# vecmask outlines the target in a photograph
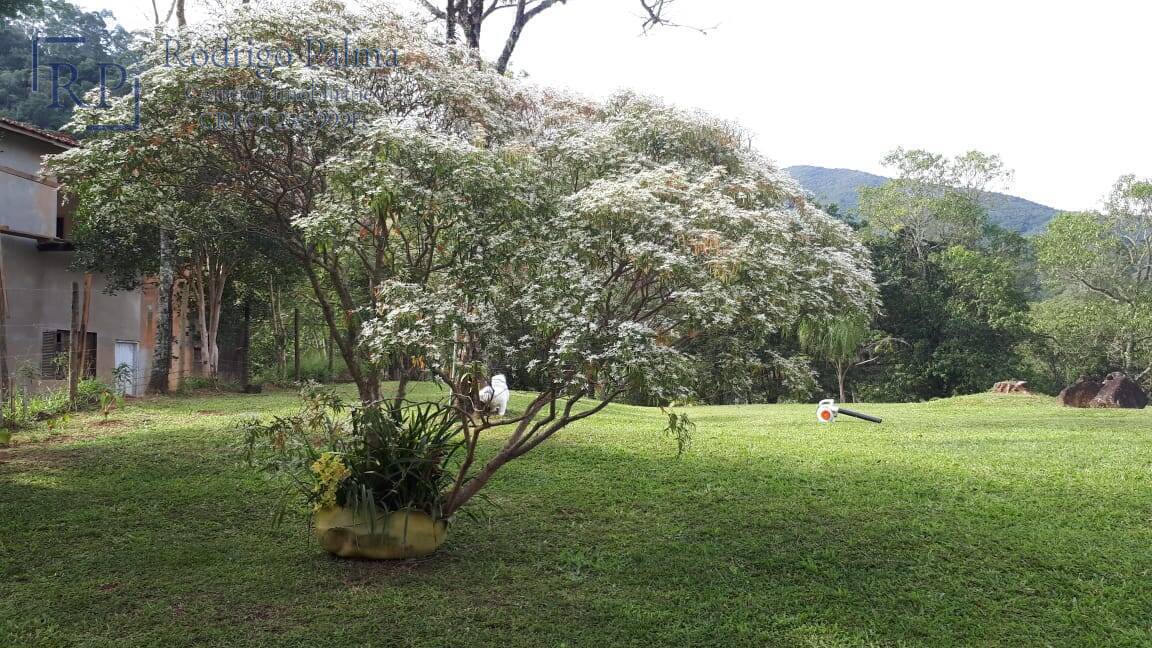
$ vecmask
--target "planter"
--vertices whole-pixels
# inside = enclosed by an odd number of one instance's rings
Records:
[[[428,556],[441,546],[447,535],[447,523],[443,520],[435,520],[425,512],[403,511],[379,514],[373,524],[367,516],[343,507],[327,507],[313,514],[314,532],[321,546],[330,553],[344,558],[401,559]]]

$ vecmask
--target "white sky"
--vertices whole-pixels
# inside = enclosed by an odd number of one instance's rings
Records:
[[[1017,175],[1008,192],[1062,209],[1094,208],[1120,174],[1152,175],[1152,130],[1145,126],[1150,101],[1148,27],[1152,22],[1152,3],[1135,0],[878,0],[677,0],[671,17],[681,23],[714,28],[706,37],[687,29],[663,28],[641,36],[639,0],[570,0],[545,12],[527,27],[512,62],[539,83],[567,87],[587,95],[603,96],[625,86],[739,121],[755,134],[755,145],[781,165],[810,164],[885,173],[879,158],[898,145],[953,154],[973,149],[1000,154]],[[130,29],[151,24],[151,0],[78,0],[87,9],[110,9]],[[487,53],[495,58],[507,30],[486,25]]]

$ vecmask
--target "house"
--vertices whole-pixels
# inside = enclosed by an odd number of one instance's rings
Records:
[[[35,392],[66,386],[66,371],[60,360],[67,355],[71,331],[73,285],[83,290],[85,275],[69,269],[75,252],[69,240],[71,220],[68,208],[62,208],[56,181],[43,173],[42,157],[80,145],[69,136],[0,117],[0,271],[8,312],[2,325],[7,348],[7,365],[12,384]],[[107,293],[103,276],[93,275],[87,330],[85,376],[95,376],[112,384],[116,367],[125,366],[119,373],[119,388],[129,395],[142,395],[147,384],[153,340],[155,300],[148,289]]]

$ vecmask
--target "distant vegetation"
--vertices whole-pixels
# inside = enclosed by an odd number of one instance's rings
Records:
[[[787,172],[800,182],[804,189],[812,193],[821,204],[836,204],[840,213],[850,216],[857,215],[860,188],[879,187],[890,178],[856,170],[799,165],[786,168]],[[992,223],[1027,236],[1039,234],[1059,210],[1015,196],[992,192],[984,192],[984,197],[989,218]]]
[[[994,382],[1012,377],[1027,380],[1031,389],[1054,393],[1081,375],[1102,376],[1117,369],[1144,383],[1152,378],[1152,247],[1152,181],[1128,175],[1118,179],[1100,212],[1062,213],[990,190],[1006,188],[1013,175],[998,156],[972,151],[952,158],[928,151],[896,149],[881,161],[891,178],[856,171],[801,167],[787,169],[814,195],[814,201],[831,214],[850,223],[867,246],[881,294],[881,308],[871,322],[854,321],[851,317],[806,322],[798,334],[802,348],[815,357],[821,392],[874,401],[920,400],[987,390]]]
[[[78,96],[96,87],[101,62],[115,62],[131,68],[138,60],[138,52],[133,49],[135,42],[133,36],[121,27],[115,25],[110,11],[86,11],[63,0],[49,0],[45,2],[24,2],[24,10],[13,20],[0,24],[0,115],[51,130],[59,130],[70,120],[74,106],[67,93],[61,92],[62,107],[52,108],[50,92],[30,92],[31,62],[31,39],[33,34],[81,36],[86,40],[83,44],[46,45],[41,48],[41,74],[45,79],[50,74],[47,63],[61,61],[75,64],[79,78],[75,86]],[[116,83],[115,72],[111,72],[110,86]],[[119,96],[127,91],[126,87],[112,93]]]

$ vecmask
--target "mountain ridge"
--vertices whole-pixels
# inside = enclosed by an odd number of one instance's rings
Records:
[[[859,190],[863,187],[878,187],[891,178],[853,169],[833,168],[810,165],[793,165],[784,169],[821,203],[837,205],[842,213],[855,214],[858,206]],[[988,204],[989,217],[991,221],[1001,226],[1028,236],[1043,232],[1048,222],[1061,210],[1016,196],[995,192],[986,192],[989,199]]]

